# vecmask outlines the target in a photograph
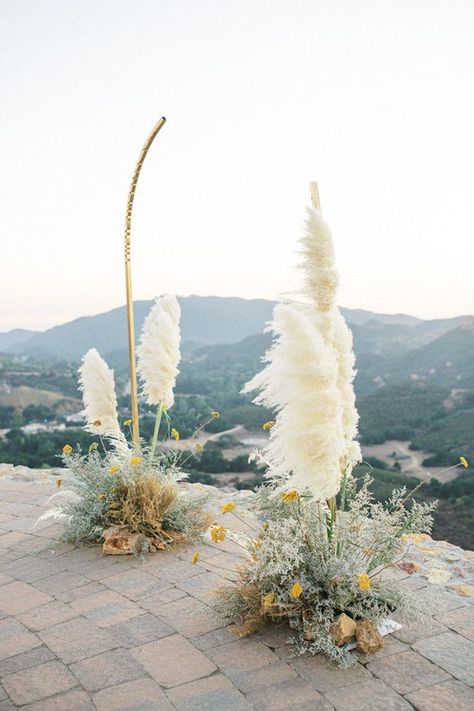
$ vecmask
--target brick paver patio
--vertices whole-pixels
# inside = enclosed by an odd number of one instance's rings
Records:
[[[292,658],[287,629],[274,627],[253,638],[237,639],[231,629],[213,615],[213,591],[226,579],[232,579],[233,547],[226,542],[221,548],[200,545],[200,563],[191,565],[193,547],[182,547],[141,560],[128,557],[103,557],[99,547],[47,549],[48,541],[57,533],[57,526],[33,528],[34,521],[44,511],[46,497],[55,490],[51,481],[42,484],[14,478],[0,478],[0,711],[24,710],[33,711],[238,711],[318,710],[365,711],[408,709],[465,711],[474,709],[474,607],[471,599],[431,584],[422,576],[407,578],[407,584],[417,588],[426,601],[427,625],[421,630],[404,629],[387,639],[384,649],[347,672],[330,667],[323,658]]]

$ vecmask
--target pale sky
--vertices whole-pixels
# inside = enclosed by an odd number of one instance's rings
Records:
[[[163,114],[169,119],[149,153],[137,190],[132,241],[135,299],[167,293],[277,298],[296,287],[295,254],[311,179],[319,182],[323,212],[333,231],[341,280],[339,300],[343,306],[435,318],[474,312],[474,78],[474,2],[465,0],[0,0],[0,179],[2,247],[0,289],[0,331],[16,327],[42,328],[124,304],[122,234],[126,194],[136,158],[155,121]]]

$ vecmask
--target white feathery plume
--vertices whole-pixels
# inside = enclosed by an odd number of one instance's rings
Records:
[[[309,487],[316,499],[323,500],[336,496],[344,472],[349,471],[361,458],[360,447],[356,440],[358,419],[353,384],[355,375],[351,333],[335,303],[338,278],[334,262],[334,251],[331,233],[318,210],[309,208],[305,231],[300,243],[304,278],[303,291],[310,303],[290,306],[282,304],[276,306],[270,328],[277,337],[265,358],[267,366],[245,386],[243,393],[257,389],[261,392],[253,401],[277,410],[276,421],[270,432],[270,440],[265,452],[270,462],[269,476],[301,490]]]
[[[339,278],[336,270],[332,235],[319,210],[308,208],[304,234],[300,240],[300,254],[302,258],[301,268],[304,274],[303,293],[310,297],[314,310],[314,314],[318,319],[318,328],[327,344],[331,344],[333,337],[333,318],[335,307],[335,301]]]
[[[342,432],[342,408],[340,391],[337,386],[338,365],[333,350],[326,345],[321,335],[314,327],[306,308],[281,303],[275,307],[271,329],[277,336],[265,359],[269,364],[245,386],[243,393],[257,389],[261,390],[254,401],[275,409],[277,413],[275,424],[270,431],[270,441],[264,452],[271,463],[269,474],[275,480],[285,480],[285,486],[292,486],[301,490],[309,488],[317,499],[325,500],[337,494],[342,476],[340,461],[344,451],[344,438]]]
[[[142,381],[142,387],[148,404],[159,405],[169,408],[174,404],[174,398],[173,391],[178,373],[178,365],[180,358],[180,307],[175,295],[165,295],[157,299],[145,320],[139,345],[137,349],[138,363],[137,369]]]
[[[86,420],[85,429],[91,433],[110,438],[117,450],[128,449],[125,437],[120,428],[117,415],[117,402],[115,388],[114,374],[94,347],[85,354],[82,360],[82,364],[79,369],[79,386],[83,396],[84,409],[83,414]]]

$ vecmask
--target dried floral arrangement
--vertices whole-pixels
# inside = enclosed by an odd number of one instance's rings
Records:
[[[99,437],[102,447],[94,442],[86,454],[66,443],[63,449],[63,461],[69,473],[65,487],[62,479],[57,480],[58,492],[49,499],[54,506],[38,520],[52,519],[63,521],[68,525],[60,540],[74,544],[103,542],[103,552],[111,554],[128,554],[162,549],[175,542],[198,539],[209,527],[212,517],[206,509],[209,496],[196,489],[179,487],[179,482],[187,477],[180,464],[180,453],[172,450],[156,451],[161,421],[175,401],[173,393],[180,357],[180,307],[175,297],[167,295],[157,299],[145,321],[138,349],[138,369],[147,403],[156,406],[156,421],[151,445],[130,443],[119,424],[113,372],[94,348],[84,356],[79,372],[79,381],[84,403],[85,430]],[[124,425],[130,429],[131,420],[125,420]]]
[[[432,505],[408,502],[405,490],[395,491],[385,507],[371,499],[369,478],[358,491],[351,470],[362,458],[357,438],[358,420],[353,384],[355,375],[352,336],[334,300],[338,281],[331,234],[318,209],[310,208],[301,247],[304,282],[301,302],[277,304],[269,329],[274,333],[274,342],[265,357],[265,367],[245,387],[244,392],[259,391],[254,401],[275,410],[275,422],[268,423],[269,439],[263,453],[255,453],[266,465],[267,482],[257,494],[257,516],[263,524],[257,534],[250,538],[220,528],[213,538],[216,542],[228,536],[245,548],[249,556],[242,569],[240,583],[220,591],[219,611],[226,617],[239,620],[238,633],[248,635],[268,620],[287,620],[297,632],[296,652],[323,653],[344,667],[356,661],[344,645],[355,639],[359,651],[374,652],[384,644],[376,625],[394,612],[408,620],[416,616],[415,600],[393,581],[383,579],[382,572],[403,556],[405,534],[430,531]]]

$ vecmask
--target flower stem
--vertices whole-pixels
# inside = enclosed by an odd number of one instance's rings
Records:
[[[161,401],[157,411],[154,430],[151,446],[150,459],[153,459],[156,448],[158,437],[164,407]]]

